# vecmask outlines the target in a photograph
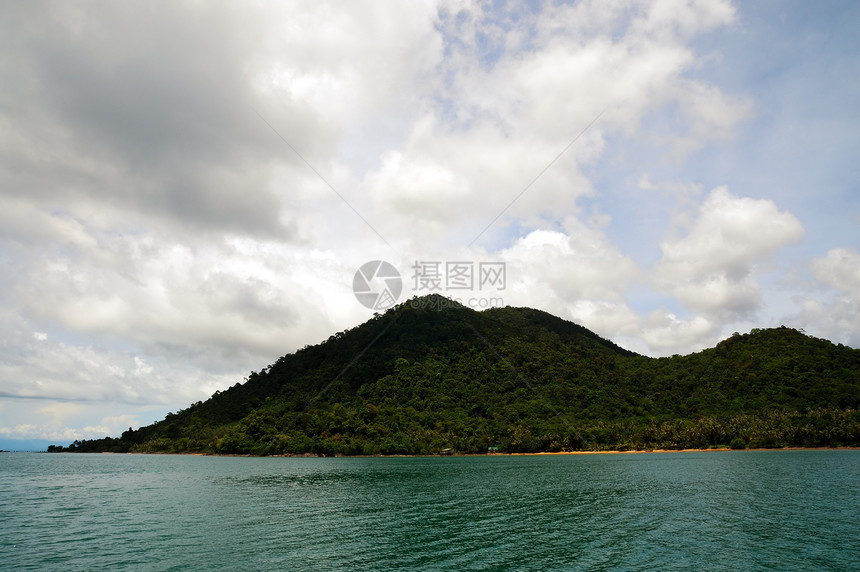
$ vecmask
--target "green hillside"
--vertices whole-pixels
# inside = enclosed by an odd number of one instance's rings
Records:
[[[232,387],[150,426],[123,433],[120,437],[76,442],[68,447],[49,447],[53,451],[201,452],[227,454],[433,454],[448,448],[464,453],[660,448],[822,446],[860,445],[860,351],[782,327],[736,335],[703,352],[668,358],[648,358],[628,351],[578,325],[534,309],[507,307],[476,312],[437,295],[406,302],[351,330],[335,334],[325,342],[285,356]]]

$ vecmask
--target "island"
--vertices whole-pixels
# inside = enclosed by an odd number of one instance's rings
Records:
[[[123,435],[50,446],[50,452],[149,452],[260,455],[429,455],[711,448],[831,447],[860,445],[860,351],[783,326],[736,333],[711,348],[693,354],[655,358],[635,354],[577,324],[536,309],[509,307],[475,311],[439,295],[417,297],[377,314],[366,323],[284,356],[230,387],[146,427],[125,431]]]

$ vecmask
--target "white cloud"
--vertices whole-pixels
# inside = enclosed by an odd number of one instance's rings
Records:
[[[153,411],[144,409],[137,412],[129,412],[134,407],[114,403],[55,401],[43,399],[15,399],[4,404],[12,403],[15,407],[6,407],[0,420],[0,436],[17,439],[43,439],[52,440],[59,444],[66,444],[78,439],[101,438],[107,436],[117,436],[130,427],[137,428],[141,426],[140,416],[144,416],[148,420],[164,416],[166,410]]]
[[[136,416],[132,415],[105,416],[98,424],[92,424],[77,428],[70,427],[55,418],[41,424],[33,423],[23,423],[12,426],[0,426],[0,435],[16,439],[42,439],[51,440],[64,445],[80,439],[95,439],[118,436],[124,431],[130,428],[136,429],[141,425]],[[43,413],[46,408],[42,408],[35,413]]]
[[[860,347],[860,268],[860,252],[846,247],[829,250],[825,256],[814,259],[810,265],[810,270],[819,287],[812,288],[813,296],[808,294],[796,296],[796,300],[800,306],[800,311],[785,318],[788,323],[801,325],[814,334],[855,347]]]
[[[695,82],[689,82],[677,92],[677,99],[682,113],[688,126],[686,134],[675,140],[673,145],[676,157],[683,157],[702,148],[708,141],[725,141],[733,138],[735,126],[742,120],[750,116],[752,112],[752,106],[748,101],[729,97],[716,88]]]
[[[835,288],[845,294],[856,295],[860,290],[860,255],[858,251],[846,248],[837,248],[829,251],[825,256],[812,261],[811,269],[815,277],[824,284]]]
[[[691,348],[700,348],[712,344],[715,336],[718,332],[718,325],[703,316],[696,316],[687,320],[677,318],[674,314],[656,310],[645,319],[642,338],[650,350],[661,355],[667,355],[671,353],[688,353]]]
[[[454,245],[471,239],[470,228],[477,232],[534,181],[504,213],[494,232],[514,219],[539,228],[541,220],[561,221],[557,213],[577,213],[577,199],[594,195],[593,185],[582,170],[602,156],[608,134],[634,134],[648,114],[675,104],[683,110],[682,131],[667,143],[692,150],[730,135],[735,124],[748,115],[747,104],[734,104],[715,87],[685,79],[682,74],[696,66],[696,56],[684,42],[689,34],[733,21],[733,10],[727,2],[709,6],[696,3],[629,5],[617,10],[602,3],[578,3],[572,6],[548,6],[542,15],[516,12],[516,26],[511,13],[491,13],[480,4],[447,6],[454,13],[442,18],[440,26],[448,52],[442,66],[446,82],[428,95],[428,110],[415,117],[414,128],[400,150],[392,149],[383,155],[377,168],[369,172],[362,185],[376,202],[384,235],[411,235],[410,246],[421,248],[422,241],[414,236],[454,237]],[[602,112],[600,119],[559,158],[559,153]]]
[[[716,188],[708,195],[686,235],[661,242],[663,256],[656,269],[656,280],[660,287],[674,296],[690,309],[708,316],[735,319],[747,317],[762,305],[761,290],[753,271],[778,250],[801,240],[805,234],[800,221],[790,213],[780,211],[772,201],[737,197],[724,188]]]
[[[697,183],[680,181],[678,180],[658,183],[652,182],[648,173],[642,173],[635,184],[640,189],[663,194],[672,198],[677,202],[686,206],[690,204],[700,196],[703,189],[702,185]],[[680,212],[675,214],[680,217]]]
[[[500,253],[507,263],[509,291],[505,293],[506,302],[512,305],[535,305],[535,300],[540,300],[540,307],[583,324],[606,336],[630,332],[636,321],[635,315],[625,302],[623,293],[630,283],[638,277],[638,270],[634,263],[609,243],[601,232],[571,219],[567,226],[567,233],[544,230],[533,231]]]
[[[422,154],[413,154],[409,157],[404,157],[402,153],[397,151],[389,151],[382,156],[380,169],[376,172],[370,173],[365,183],[376,202],[384,206],[392,216],[401,217],[410,224],[431,221],[454,223],[470,210],[462,208],[464,202],[472,203],[473,192],[467,179],[440,160],[435,160]],[[385,228],[392,228],[402,232],[392,221],[385,221]]]

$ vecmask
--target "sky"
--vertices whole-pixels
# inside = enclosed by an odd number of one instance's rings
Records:
[[[467,0],[215,3],[177,0],[169,2],[7,2],[0,4],[0,415],[0,438],[57,441],[117,436],[229,387],[288,353],[365,322],[375,313],[354,296],[356,271],[369,261],[386,261],[403,281],[399,301],[436,291],[477,309],[497,305],[535,307],[576,322],[627,348],[652,357],[691,353],[753,328],[785,325],[852,347],[860,347],[860,41],[860,3],[846,2],[684,0],[485,2]],[[392,282],[371,269],[366,286],[376,294]]]

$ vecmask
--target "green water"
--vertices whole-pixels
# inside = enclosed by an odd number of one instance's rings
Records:
[[[474,570],[860,570],[860,451],[829,450],[522,457],[370,458],[234,458],[139,455],[0,454],[0,570],[380,570],[403,569]]]

